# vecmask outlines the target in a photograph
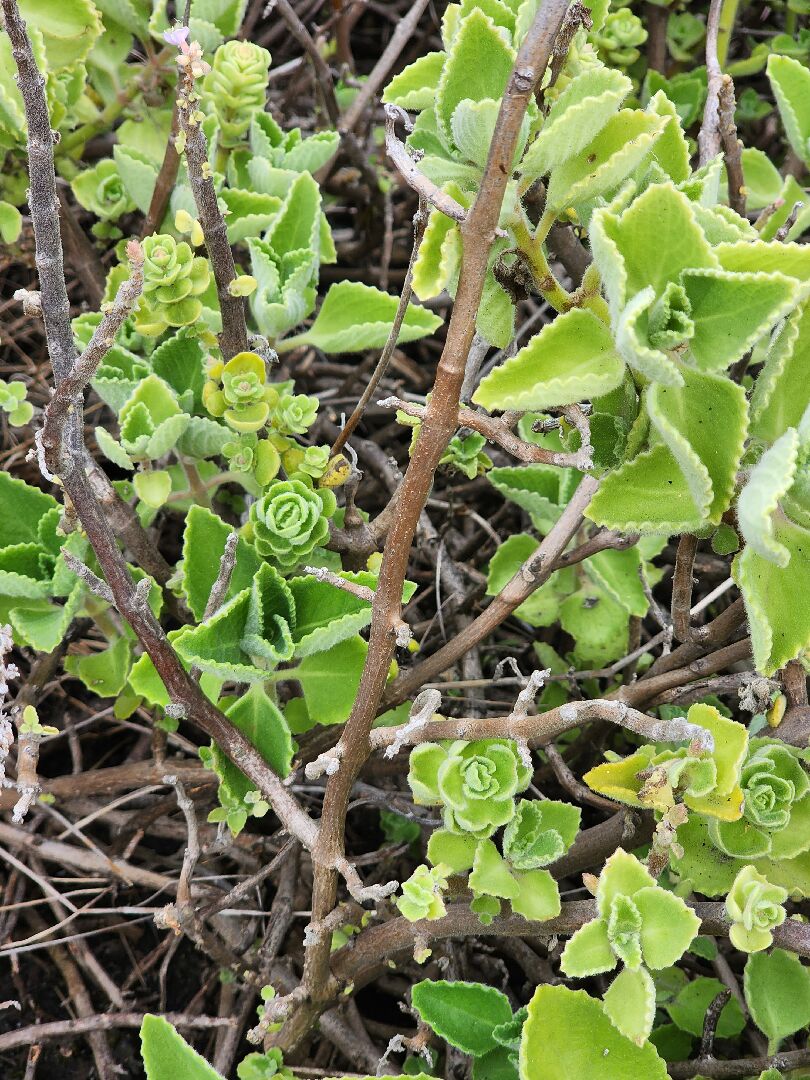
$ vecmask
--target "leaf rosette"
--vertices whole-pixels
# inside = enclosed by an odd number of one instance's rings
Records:
[[[751,750],[741,772],[741,784],[743,795],[743,816],[737,821],[712,820],[709,824],[709,836],[717,848],[725,854],[739,859],[756,859],[766,856],[777,859],[790,858],[810,849],[810,779],[802,763],[801,752],[783,743],[765,739],[751,740]]]
[[[787,915],[783,905],[789,895],[786,890],[771,883],[750,864],[739,872],[726,899],[726,912],[732,923],[729,934],[732,944],[739,950],[750,953],[759,952],[769,947],[773,940],[773,930],[784,922]]]
[[[514,796],[528,787],[532,771],[523,761],[515,743],[511,740],[488,739],[469,742],[458,740],[448,743],[423,743],[411,752],[408,780],[416,802],[422,805],[441,805],[446,828],[455,832],[470,833],[479,838],[489,837],[496,829],[510,821],[515,812]]]
[[[434,920],[443,917],[447,911],[441,895],[447,886],[448,868],[441,865],[431,868],[424,865],[419,865],[409,879],[401,883],[402,895],[396,899],[396,905],[402,914],[408,921],[415,922],[423,919]]]
[[[243,433],[252,433],[260,430],[267,423],[271,408],[278,400],[278,392],[266,384],[266,374],[265,363],[258,354],[246,351],[237,354],[225,364],[214,364],[209,371],[210,378],[203,388],[202,396],[205,407],[212,415],[223,418],[233,430]]]
[[[318,399],[305,394],[282,393],[272,410],[271,419],[272,427],[284,435],[304,434],[315,421],[318,407]]]
[[[640,861],[620,848],[607,861],[600,875],[596,896],[598,917],[581,928],[569,939],[561,958],[561,969],[570,977],[583,977],[612,970],[621,961],[628,968],[636,971],[642,964],[654,970],[671,966],[681,957],[699,931],[700,920],[681,898],[661,888]]]
[[[110,158],[100,160],[97,165],[78,174],[70,184],[76,198],[82,206],[104,221],[114,221],[122,215],[135,210],[135,205],[129,196],[122,180],[116,161]]]
[[[336,510],[336,498],[330,489],[313,490],[301,479],[272,482],[263,497],[252,505],[247,529],[259,555],[272,561],[284,572],[290,572],[317,547],[323,545],[329,534],[328,519]]]
[[[210,102],[218,121],[220,144],[225,147],[232,147],[245,138],[255,114],[263,110],[265,101],[268,73],[272,55],[265,49],[249,41],[232,40],[225,43],[216,50],[210,71],[206,77],[204,87],[206,98]]]
[[[192,324],[198,320],[202,311],[202,303],[198,298],[208,287],[210,276],[209,266],[205,257],[195,256],[187,241],[177,241],[169,234],[155,234],[142,240],[144,256],[144,280],[143,293],[134,319],[136,331],[146,336],[157,337],[169,327],[179,327]]]

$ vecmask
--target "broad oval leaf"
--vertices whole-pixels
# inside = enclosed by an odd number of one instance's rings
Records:
[[[528,1017],[524,1026],[519,1058],[520,1080],[572,1080],[576,1078],[597,1078],[605,1080],[665,1080],[667,1073],[665,1064],[651,1044],[640,1046],[620,1032],[611,1021],[602,1004],[581,990],[573,991],[561,986],[539,986],[528,1007]]]
[[[619,386],[624,373],[624,364],[616,351],[609,328],[590,311],[575,308],[548,324],[515,355],[484,378],[473,396],[473,401],[489,410],[498,409],[540,410],[602,396]]]
[[[476,983],[425,980],[414,985],[412,992],[412,1003],[423,1022],[427,1023],[437,1034],[465,1053],[479,1057],[494,1049],[498,1044],[492,1033],[494,1028],[512,1019],[512,1009],[506,996],[494,987]]]

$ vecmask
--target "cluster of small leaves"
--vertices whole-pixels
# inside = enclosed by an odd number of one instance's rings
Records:
[[[471,907],[486,925],[500,912],[502,899],[510,901],[513,910],[531,919],[547,920],[560,913],[560,900],[558,886],[545,868],[569,849],[579,830],[581,811],[568,803],[515,799],[529,785],[531,770],[515,743],[508,740],[484,740],[468,743],[461,740],[446,744],[424,742],[411,752],[408,781],[417,805],[441,806],[445,826],[432,832],[426,853],[433,870],[421,865],[403,886],[403,897],[397,902],[401,912],[412,921],[440,918],[446,912],[441,896],[450,876],[468,873],[468,884],[473,896]],[[502,855],[491,836],[503,826]]]

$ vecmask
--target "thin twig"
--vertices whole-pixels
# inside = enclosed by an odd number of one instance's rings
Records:
[[[428,218],[427,209],[424,200],[420,197],[418,209],[414,217],[414,242],[398,306],[390,332],[370,379],[351,415],[333,444],[330,456],[340,453],[352,435],[376,389],[388,369],[412,295],[413,268],[424,234]]]
[[[514,433],[511,428],[500,419],[466,407],[459,407],[457,427],[466,427],[483,435],[490,441],[500,446],[518,460],[529,463],[543,463],[557,466],[584,469],[591,466],[591,455],[590,436],[577,452],[569,453],[554,451],[526,442]],[[391,409],[395,408],[420,420],[424,419],[428,407],[395,396],[391,396],[377,401],[378,407]],[[587,418],[583,417],[587,429]]]
[[[198,117],[195,96],[195,81],[191,63],[183,68],[183,86],[178,98],[183,104],[179,106],[180,130],[185,137],[185,153],[188,175],[216,285],[222,320],[222,330],[218,337],[223,356],[227,360],[248,349],[248,340],[244,298],[231,293],[230,287],[236,276],[233,254],[227,236],[227,229],[219,206],[209,163],[207,141]]]
[[[69,409],[78,407],[78,400],[103,359],[109,351],[119,330],[136,305],[143,288],[143,250],[136,240],[127,244],[127,254],[130,265],[130,276],[120,287],[113,302],[104,313],[102,319],[84,350],[72,366],[70,372],[58,385],[46,409],[43,423],[42,444],[52,456],[60,444],[61,434]]]
[[[0,1035],[0,1053],[37,1043],[58,1039],[64,1040],[94,1031],[108,1031],[120,1028],[140,1028],[145,1014],[140,1012],[113,1012],[33,1025]],[[163,1017],[170,1023],[181,1030],[202,1030],[231,1025],[234,1021],[230,1018],[198,1016],[166,1012]]]
[[[672,587],[671,617],[672,621],[672,628],[677,639],[682,642],[689,638],[691,626],[691,608],[693,580],[692,576],[695,556],[697,551],[698,540],[695,535],[687,533],[681,536],[678,545]]]
[[[736,103],[733,80],[729,74],[723,74],[719,91],[719,131],[723,152],[728,181],[729,205],[737,213],[744,217],[746,206],[746,192],[742,164],[742,143],[738,138],[735,120]]]
[[[385,131],[386,152],[407,183],[419,196],[453,220],[460,223],[465,221],[468,211],[454,198],[443,190],[418,169],[416,161],[396,135],[396,122],[401,121],[410,129],[410,122],[404,109],[388,103],[385,107],[386,120]]]
[[[337,126],[341,135],[354,130],[379,92],[389,73],[413,34],[429,0],[414,0],[406,15],[398,21],[396,28],[385,49],[350,105],[338,120]]]
[[[724,0],[711,0],[707,23],[705,53],[708,83],[708,89],[701,128],[698,137],[700,155],[699,160],[701,166],[705,165],[719,153],[721,149],[719,100],[723,77],[718,58],[718,38],[719,26]]]
[[[701,1044],[699,1054],[701,1061],[712,1057],[715,1035],[722,1011],[732,996],[731,989],[725,988],[714,997],[707,1010],[704,1020]]]

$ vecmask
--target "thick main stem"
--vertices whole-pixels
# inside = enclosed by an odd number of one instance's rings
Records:
[[[401,616],[401,596],[417,522],[427,500],[437,466],[456,428],[460,395],[490,254],[522,120],[529,100],[547,64],[567,6],[567,0],[546,0],[521,46],[501,107],[479,193],[461,228],[463,252],[458,291],[431,398],[397,502],[397,512],[387,539],[374,600],[368,653],[355,704],[338,745],[341,767],[327,782],[318,842],[313,853],[315,871],[311,917],[316,924],[326,917],[335,905],[337,890],[336,864],[343,857],[345,822],[351,787],[370,751],[369,734],[386,681],[395,645],[395,628]],[[279,1033],[278,1042],[289,1047],[299,1041],[318,1009],[317,1003],[328,998],[331,981],[329,971],[330,937],[325,934],[308,949],[302,985],[311,1007],[299,1009]]]

